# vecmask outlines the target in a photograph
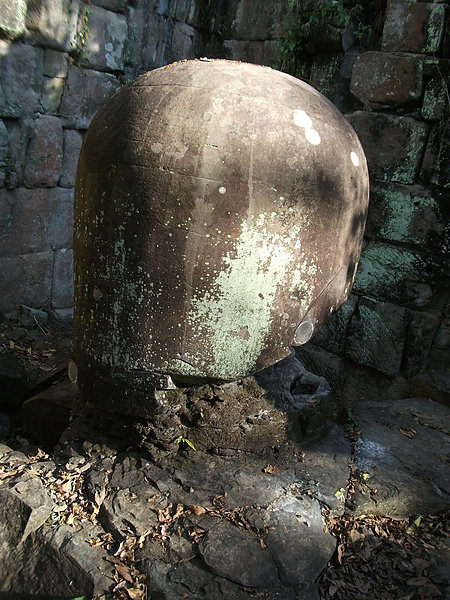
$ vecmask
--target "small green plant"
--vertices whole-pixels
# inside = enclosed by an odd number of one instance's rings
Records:
[[[89,21],[91,10],[90,4],[90,0],[83,0],[80,19],[80,28],[78,34],[77,48],[76,59],[76,65],[81,68],[86,62],[86,51],[89,32]]]
[[[356,428],[357,426],[355,418],[353,413],[351,409],[347,409],[347,425],[352,428]]]
[[[279,41],[278,62],[277,68],[296,76],[305,77],[310,56],[308,56],[308,46],[314,40],[321,42],[325,28],[330,27],[341,31],[353,24],[353,35],[359,40],[369,33],[371,28],[362,22],[363,9],[360,4],[352,0],[319,0],[306,2],[302,0],[288,0],[287,7],[287,14],[284,24],[284,34]]]
[[[5,321],[0,323],[0,333],[4,333],[8,332],[11,328],[11,326],[9,322],[7,321]]]
[[[180,435],[175,441],[179,444],[185,444],[191,448],[192,450],[196,451],[196,449],[193,443],[188,439],[183,436]]]

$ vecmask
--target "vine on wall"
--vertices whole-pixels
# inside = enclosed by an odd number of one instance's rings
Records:
[[[86,62],[86,57],[87,45],[89,30],[89,22],[91,10],[90,4],[90,0],[82,0],[82,4],[79,21],[79,26],[77,40],[77,50],[75,54],[75,64],[79,67],[85,66]]]

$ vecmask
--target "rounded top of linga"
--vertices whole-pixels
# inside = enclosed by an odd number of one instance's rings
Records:
[[[358,138],[346,119],[325,97],[304,82],[270,68],[231,61],[206,59],[180,62],[143,74],[111,97],[98,112],[87,131],[79,159],[75,195],[74,261],[75,265],[74,356],[81,382],[98,391],[102,381],[108,396],[120,379],[128,390],[137,379],[165,387],[171,380],[190,383],[234,380],[253,373],[288,356],[290,346],[307,342],[328,316],[345,301],[351,289],[360,252],[368,202],[369,183],[365,157]]]

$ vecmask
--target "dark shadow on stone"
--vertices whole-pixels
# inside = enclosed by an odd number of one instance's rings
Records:
[[[229,455],[239,453],[263,454],[291,444],[303,447],[321,438],[327,431],[327,422],[332,418],[336,408],[329,385],[325,379],[309,373],[292,353],[285,359],[253,376],[229,383],[179,387],[172,389],[149,389],[146,408],[135,416],[121,413],[121,407],[114,402],[109,410],[105,409],[105,400],[100,407],[96,405],[98,396],[80,399],[80,404],[74,412],[78,416],[66,432],[66,439],[77,426],[94,434],[98,430],[144,450],[153,458],[163,453],[175,454],[193,448],[214,454]],[[129,391],[135,388],[131,379]]]

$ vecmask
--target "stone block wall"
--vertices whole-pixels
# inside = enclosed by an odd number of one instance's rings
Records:
[[[311,70],[312,83],[344,111],[358,134],[366,153],[371,179],[371,195],[364,247],[351,297],[343,308],[333,316],[312,342],[297,351],[307,367],[327,377],[334,384],[342,402],[349,405],[360,398],[399,397],[424,393],[441,398],[441,391],[421,384],[423,372],[430,371],[443,373],[448,401],[450,366],[450,165],[449,159],[450,123],[449,101],[450,59],[449,11],[445,3],[408,0],[388,0],[380,39],[373,49],[365,51],[352,47],[349,51],[315,58]]]
[[[0,267],[0,311],[15,314],[21,304],[56,309],[71,309],[73,302],[72,269],[72,208],[76,166],[84,132],[100,105],[127,81],[144,71],[181,58],[193,58],[200,43],[200,11],[191,0],[126,2],[119,0],[37,0],[33,2],[2,0],[0,6],[0,85]]]
[[[299,353],[307,368],[327,377],[345,404],[362,397],[404,396],[413,391],[420,373],[448,370],[450,342],[449,273],[450,151],[449,100],[450,56],[449,9],[445,1],[383,0],[379,5],[386,8],[376,28],[379,34],[369,49],[359,47],[354,36],[345,31],[341,42],[316,41],[309,81],[345,113],[359,135],[368,157],[372,189],[365,244],[353,292],[347,303]],[[140,73],[183,58],[218,57],[275,65],[278,39],[282,34],[287,1],[231,0],[0,0],[0,287],[0,311],[16,315],[21,304],[70,314],[72,303],[72,207],[76,165],[84,133],[97,109],[109,96]]]
[[[262,0],[200,1],[196,0],[0,0],[0,288],[0,311],[10,315],[17,314],[21,305],[44,308],[69,316],[73,302],[72,269],[72,207],[76,168],[84,132],[101,104],[123,85],[141,73],[177,60],[209,55],[268,63],[275,49],[274,36],[280,33],[284,2],[266,3]]]

